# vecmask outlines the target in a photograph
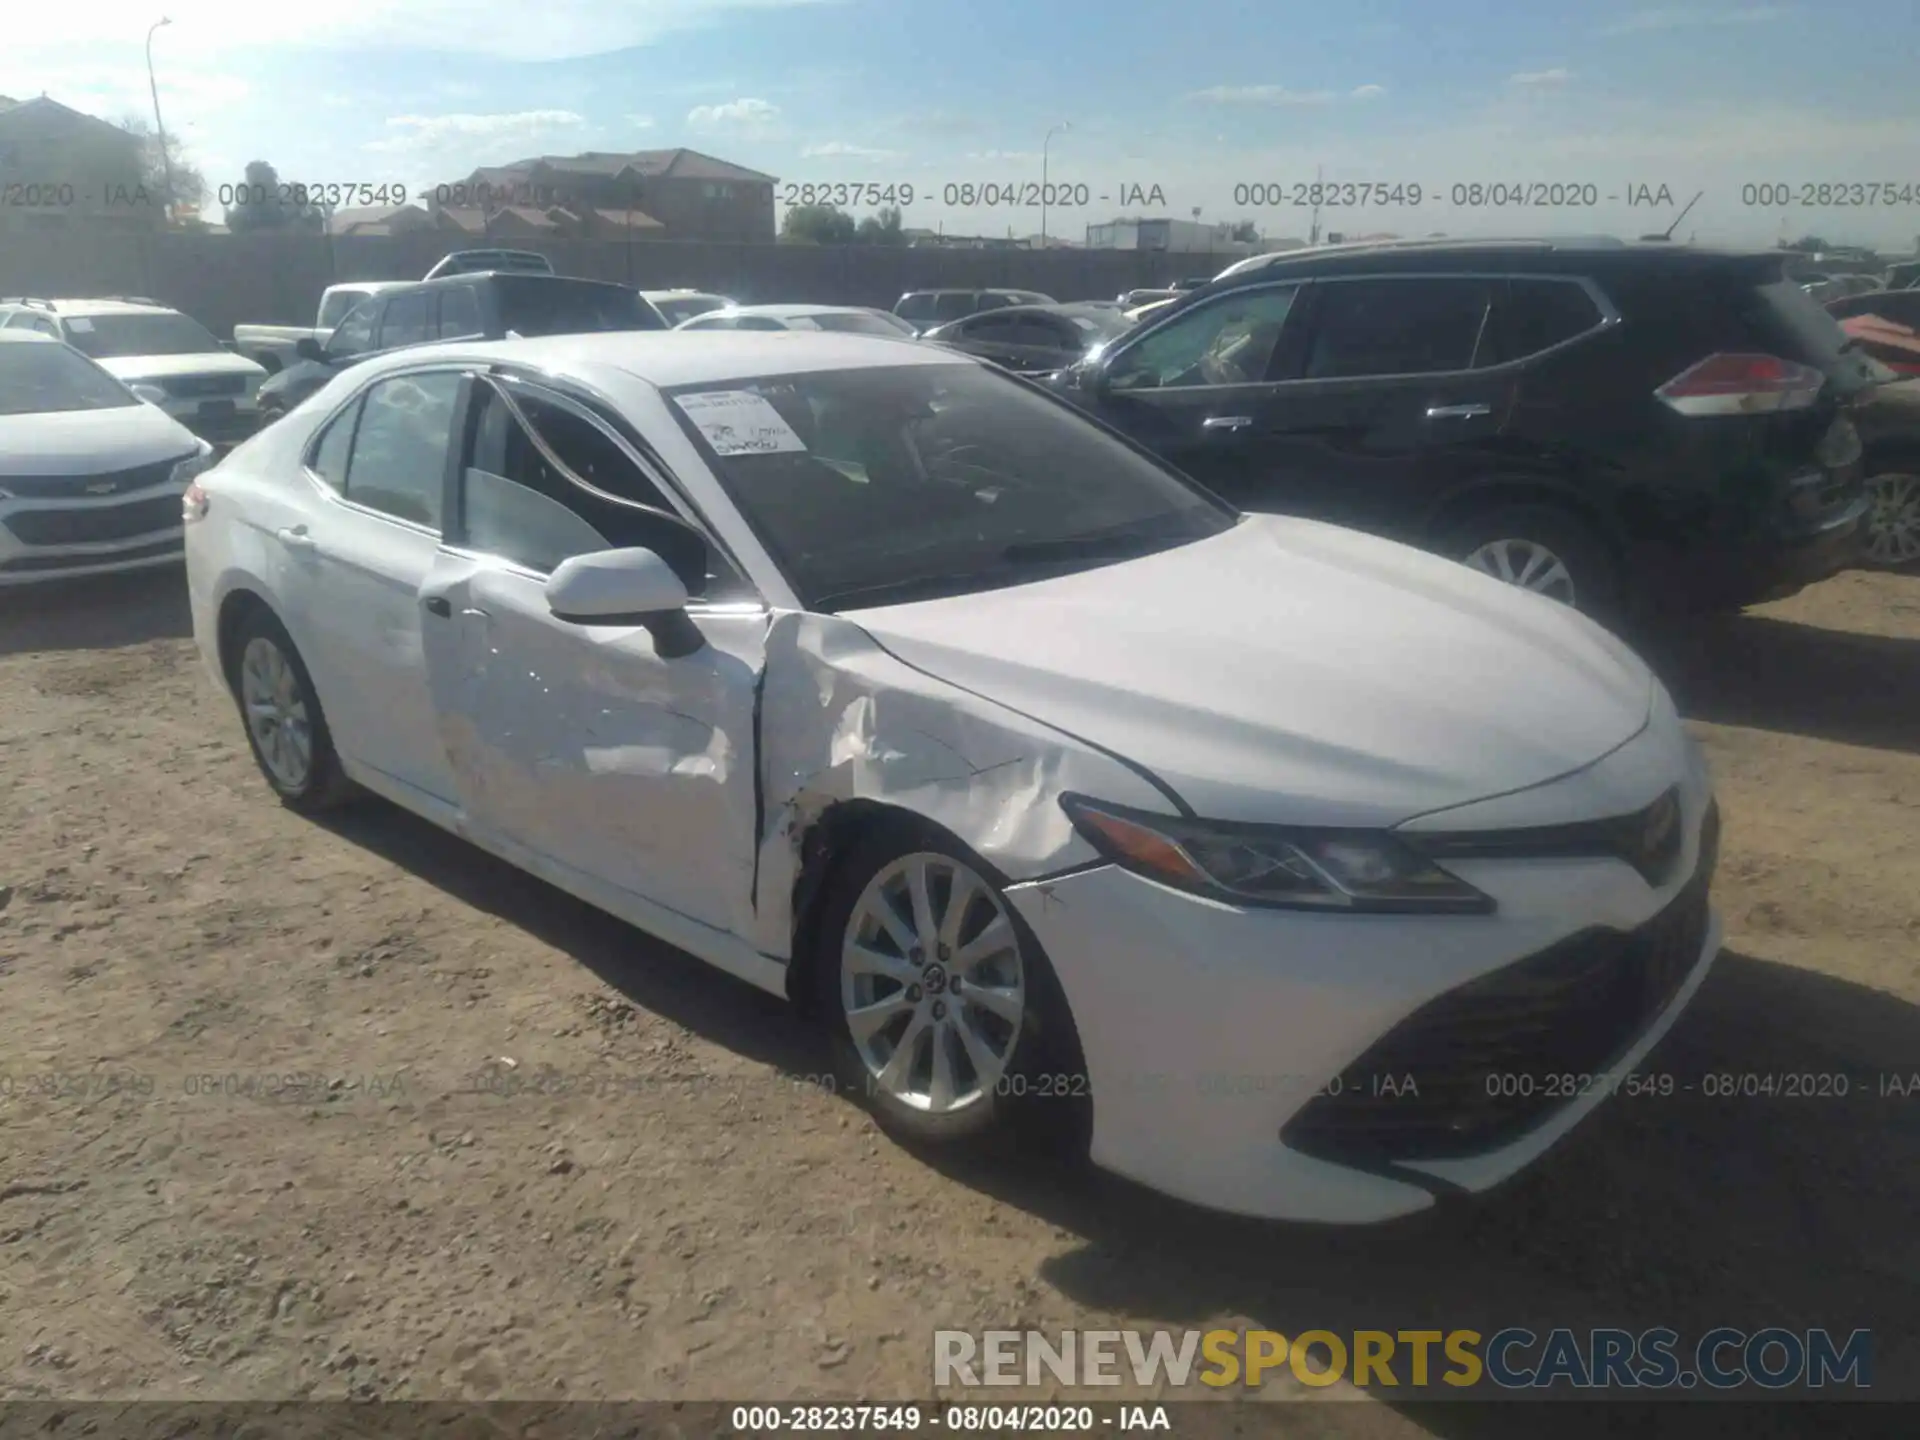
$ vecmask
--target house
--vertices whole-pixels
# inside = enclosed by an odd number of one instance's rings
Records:
[[[543,234],[619,239],[641,238],[772,243],[775,239],[774,178],[688,148],[625,153],[593,152],[571,157],[546,156],[478,169],[464,179],[436,186],[430,192],[432,208],[457,216],[459,228],[467,231],[473,222],[468,212],[480,212],[483,232],[494,238],[528,238]],[[544,217],[558,228],[548,232],[536,217]]]
[[[665,238],[665,226],[644,212],[603,209],[582,205],[572,209],[557,205],[543,209],[519,205],[442,207],[433,212],[434,228],[455,232],[470,239],[488,241],[576,238],[621,240]]]
[[[112,124],[43,96],[21,102],[0,96],[0,193],[7,200],[0,208],[0,232],[110,228],[140,231],[162,229],[166,222],[164,196],[144,185],[145,140]]]
[[[1086,230],[1086,247],[1102,249],[1126,249],[1178,253],[1218,253],[1249,252],[1255,247],[1233,238],[1234,225],[1230,223],[1209,224],[1191,220],[1140,217],[1118,219],[1103,225],[1089,225]]]
[[[328,217],[327,232],[335,236],[384,236],[408,234],[440,228],[427,209],[417,204],[338,210]]]

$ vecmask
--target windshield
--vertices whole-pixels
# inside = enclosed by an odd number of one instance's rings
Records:
[[[142,403],[115,378],[67,346],[51,341],[0,344],[0,414],[15,415],[121,408]]]
[[[498,275],[490,282],[497,287],[503,328],[524,337],[629,330],[657,330],[663,328],[660,315],[637,292],[616,284]]]
[[[809,319],[820,330],[894,337],[909,336],[914,333],[911,327],[891,317],[855,312],[826,312],[810,315]]]
[[[670,327],[697,316],[726,307],[728,302],[720,298],[703,296],[689,297],[655,297],[652,302]]]
[[[222,352],[222,346],[213,334],[191,318],[177,313],[137,313],[70,317],[65,320],[66,339],[73,346],[92,358],[137,357]]]
[[[1085,339],[1091,342],[1109,340],[1130,329],[1133,325],[1118,308],[1091,307],[1062,312],[1080,331]]]
[[[324,299],[317,320],[317,328],[328,329],[335,327],[362,301],[372,292],[356,291],[333,292]]]
[[[1168,548],[1221,532],[1235,522],[1233,513],[1062,404],[993,369],[968,363],[864,368],[691,386],[672,391],[677,416],[808,608],[831,611],[994,589]]]

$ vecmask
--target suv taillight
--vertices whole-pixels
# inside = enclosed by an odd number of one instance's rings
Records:
[[[1723,352],[1708,356],[1656,390],[1656,397],[1680,414],[1690,416],[1730,416],[1804,409],[1815,403],[1827,377],[1817,369],[1767,354]]]

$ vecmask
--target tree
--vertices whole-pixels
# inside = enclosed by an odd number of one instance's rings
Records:
[[[1823,237],[1809,235],[1792,242],[1783,242],[1781,248],[1786,250],[1807,253],[1819,253],[1832,248]]]
[[[275,168],[268,162],[257,160],[246,165],[242,184],[236,186],[236,203],[226,210],[226,224],[232,233],[292,230],[323,233],[326,227],[326,211],[318,204],[306,199],[300,187],[282,186]]]
[[[1259,242],[1260,237],[1257,225],[1252,220],[1244,220],[1235,224],[1230,233],[1230,238],[1233,242],[1252,244]]]
[[[781,238],[792,243],[815,244],[849,244],[855,239],[856,223],[850,215],[830,205],[802,205],[789,209],[782,224]]]
[[[208,188],[204,173],[190,160],[178,135],[167,133],[164,156],[156,133],[148,122],[138,117],[127,117],[120,122],[120,128],[139,139],[142,147],[140,157],[141,183],[157,205],[168,203],[168,175],[170,167],[172,184],[171,200],[174,205],[196,210],[206,202]]]
[[[896,207],[883,207],[876,214],[860,221],[857,231],[857,242],[864,245],[882,245],[895,246],[905,244],[901,211]]]

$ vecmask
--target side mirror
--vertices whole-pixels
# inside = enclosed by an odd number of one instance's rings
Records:
[[[325,351],[317,340],[310,336],[302,336],[295,342],[294,354],[303,361],[322,362],[327,358]]]
[[[150,384],[136,383],[129,387],[132,393],[140,400],[151,405],[161,406],[167,397],[165,391],[159,387]]]
[[[578,555],[565,560],[550,576],[544,591],[551,613],[561,620],[579,624],[638,625],[649,629],[663,658],[678,658],[699,650],[706,641],[684,610],[690,598],[688,588],[669,563],[652,549],[634,547]]]

